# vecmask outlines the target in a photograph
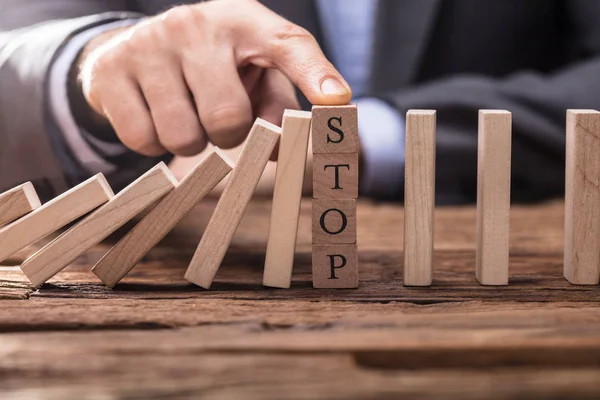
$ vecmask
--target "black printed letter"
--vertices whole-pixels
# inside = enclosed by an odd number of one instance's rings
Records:
[[[339,190],[343,189],[339,184],[339,168],[344,167],[350,170],[350,165],[348,164],[340,164],[338,165],[326,165],[325,164],[324,169],[326,172],[327,168],[331,167],[335,168],[335,186],[331,189],[335,190]]]
[[[339,254],[335,255],[328,255],[328,256],[330,260],[330,278],[327,279],[338,279],[335,274],[335,270],[338,269],[342,268],[346,265],[347,261],[345,256]],[[338,257],[341,261],[340,265],[336,265],[335,262],[336,257]]]
[[[333,117],[328,120],[328,127],[331,131],[336,132],[339,136],[339,140],[332,140],[329,134],[327,136],[327,143],[339,143],[343,141],[344,137],[344,133],[341,129],[342,125],[342,117]],[[333,125],[333,121],[335,121],[339,122],[340,129],[334,126]]]
[[[345,230],[347,226],[347,217],[341,210],[333,208],[325,211],[321,216],[320,221],[320,225],[323,230],[324,231],[328,233],[328,234],[335,235],[339,234]],[[325,219],[327,215],[330,212],[337,212],[341,216],[342,222],[341,227],[336,231],[330,231],[325,225]]]

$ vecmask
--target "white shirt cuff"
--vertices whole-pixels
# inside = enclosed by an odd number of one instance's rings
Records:
[[[116,170],[116,166],[102,158],[86,141],[83,136],[84,135],[93,142],[96,147],[102,151],[106,151],[105,155],[112,156],[122,154],[127,151],[126,147],[120,144],[105,143],[93,137],[78,126],[70,109],[67,90],[69,70],[83,48],[88,42],[96,36],[112,29],[135,24],[138,19],[126,19],[105,24],[84,31],[71,38],[68,43],[64,46],[55,60],[49,72],[49,86],[48,97],[51,114],[62,133],[65,140],[71,151],[83,168],[90,174],[103,173],[107,174]]]
[[[364,98],[356,101],[359,110],[358,119],[359,133],[364,163],[361,180],[361,192],[370,195],[385,197],[392,197],[401,192],[404,176],[405,148],[405,131],[404,120],[398,111],[383,101],[372,98]]]

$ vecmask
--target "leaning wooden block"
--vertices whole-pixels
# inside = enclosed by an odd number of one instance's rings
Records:
[[[358,253],[356,244],[338,244],[334,245],[313,245],[312,262],[313,284],[314,288],[354,288],[358,287],[359,280],[358,269]]]
[[[322,199],[358,199],[359,163],[358,153],[351,153],[349,154],[313,154],[313,198]]]
[[[230,177],[187,270],[184,278],[197,285],[209,289],[224,257],[249,201],[264,170],[270,156],[280,137],[281,129],[261,119],[257,119],[252,128],[240,157]]]
[[[40,207],[41,203],[37,194],[31,182],[26,183],[0,194],[0,226],[11,222]]]
[[[404,230],[404,286],[428,286],[432,284],[435,193],[436,112],[428,110],[412,110],[407,113],[406,120],[405,185]]]
[[[356,242],[356,200],[351,199],[347,200],[334,200],[314,199],[312,205],[312,222],[313,230],[312,241],[316,244],[347,244]]]
[[[571,284],[590,285],[599,284],[600,264],[600,112],[593,110],[568,110],[567,115],[566,148],[565,224],[564,275]]]
[[[219,149],[215,148],[206,158],[184,177],[180,183],[167,195],[129,232],[93,267],[92,271],[109,287],[113,287],[161,240],[167,235],[184,216],[230,172],[233,166],[227,158]]]
[[[98,174],[47,203],[20,219],[0,229],[0,261],[4,260],[30,245],[56,231],[111,199],[114,195],[109,185],[102,174]]]
[[[476,276],[481,285],[508,285],[509,243],[510,191],[511,159],[511,112],[499,110],[481,110],[479,114],[478,163],[477,220]]]
[[[263,285],[272,287],[285,288],[290,288],[295,250],[303,182],[305,169],[311,122],[311,112],[286,110],[283,117],[282,134],[279,147],[279,152],[268,239],[263,279]]]
[[[95,211],[30,257],[20,267],[35,287],[40,286],[86,251],[100,242],[139,213],[171,191],[177,183],[175,179],[164,163],[162,162],[120,192],[107,203]]]
[[[358,124],[358,114],[356,105],[351,104],[343,106],[313,106],[312,111],[312,145],[314,154],[325,153],[357,153],[359,149]]]

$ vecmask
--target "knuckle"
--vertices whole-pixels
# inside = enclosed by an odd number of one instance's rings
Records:
[[[187,130],[182,130],[174,131],[165,137],[161,137],[161,142],[165,148],[166,148],[171,152],[178,155],[189,156],[197,154],[203,150],[206,144],[200,132],[189,129]]]
[[[148,156],[154,156],[162,154],[163,152],[159,142],[157,141],[153,126],[149,124],[138,121],[134,124],[130,123],[127,117],[121,124],[117,124],[117,132],[120,139],[125,146],[138,153]]]
[[[277,53],[289,51],[291,44],[290,42],[301,41],[313,41],[315,40],[312,34],[304,28],[287,21],[275,31],[270,41],[270,47],[273,52]]]
[[[156,28],[154,24],[147,24],[136,27],[132,32],[128,40],[125,41],[126,45],[121,47],[121,50],[128,54],[131,52],[136,53],[148,53],[152,51],[154,46],[160,39]]]
[[[181,5],[172,8],[164,13],[162,19],[165,26],[170,29],[179,29],[190,22],[197,12],[192,7]]]
[[[222,107],[211,111],[206,114],[202,121],[205,128],[213,143],[218,146],[225,148],[229,148],[234,147],[242,143],[252,124],[252,113],[244,107],[240,106],[230,106],[228,107]]]

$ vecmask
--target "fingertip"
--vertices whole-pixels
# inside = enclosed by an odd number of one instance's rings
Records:
[[[313,104],[318,105],[346,105],[352,100],[352,91],[349,85],[344,81],[340,79],[331,77],[327,77],[321,81],[320,88],[320,92],[314,94],[314,96],[307,96],[308,100]]]

